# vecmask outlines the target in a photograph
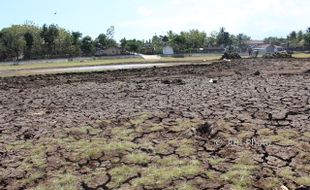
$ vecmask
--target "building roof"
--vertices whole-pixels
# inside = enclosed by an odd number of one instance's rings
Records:
[[[264,41],[260,40],[248,40],[246,43],[246,44],[251,45],[257,45],[264,44]]]
[[[270,44],[261,44],[259,45],[258,45],[254,48],[260,48],[264,49],[270,46],[275,47],[274,45]]]

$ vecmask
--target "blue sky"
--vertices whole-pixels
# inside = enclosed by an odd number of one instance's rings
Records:
[[[109,26],[115,25],[115,38],[118,40],[124,37],[129,38],[148,39],[155,34],[164,34],[170,29],[177,32],[184,30],[194,29],[204,30],[209,34],[223,26],[231,33],[236,34],[242,32],[249,35],[254,39],[262,39],[267,36],[286,36],[291,30],[304,30],[310,26],[310,22],[307,22],[310,17],[310,0],[200,0],[86,0],[52,0],[48,1],[36,0],[3,0],[1,3],[0,20],[0,28],[7,27],[13,24],[21,24],[28,20],[32,21],[40,26],[45,23],[50,24],[54,23],[71,31],[80,31],[85,35],[89,35],[95,38],[100,33],[104,33]]]

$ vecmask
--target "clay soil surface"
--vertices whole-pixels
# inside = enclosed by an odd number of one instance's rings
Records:
[[[0,189],[66,189],[172,189],[278,189],[283,185],[290,189],[310,187],[310,59],[246,59],[228,62],[219,62],[208,65],[193,65],[164,68],[155,68],[135,70],[89,73],[48,75],[23,77],[0,78]]]

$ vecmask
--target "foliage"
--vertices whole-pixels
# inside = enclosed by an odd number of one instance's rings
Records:
[[[21,30],[20,26],[16,25],[11,26],[13,27],[3,29],[0,34],[0,43],[2,47],[1,50],[2,50],[1,54],[4,54],[4,57],[14,57],[17,59],[19,59],[21,54],[22,54],[25,47],[26,47],[26,43],[24,39],[24,35]]]
[[[89,36],[85,36],[82,40],[81,45],[81,49],[85,55],[92,55],[94,53],[95,49],[93,41],[91,37]]]
[[[121,46],[125,51],[130,52],[141,52],[142,48],[144,43],[142,41],[134,39],[130,40],[126,40],[124,37],[121,41]]]
[[[310,31],[308,27],[305,32],[301,30],[297,31],[293,31],[288,34],[286,38],[270,37],[264,39],[265,44],[266,43],[269,43],[275,45],[280,45],[291,48],[296,49],[309,49],[310,47]]]
[[[232,42],[230,36],[228,32],[226,32],[224,27],[221,27],[219,32],[217,36],[217,44],[220,45],[225,46],[225,47],[232,44]]]
[[[58,27],[56,25],[52,25],[48,26],[45,24],[44,24],[41,31],[40,35],[43,39],[46,45],[48,50],[47,51],[48,54],[53,54],[53,51],[55,51],[55,43],[57,36],[58,38],[59,32]]]
[[[84,36],[78,31],[71,32],[54,24],[50,25],[44,24],[41,28],[30,22],[22,25],[14,25],[4,28],[0,32],[0,61],[7,60],[32,59],[41,58],[71,57],[83,55],[86,56],[93,56],[97,50],[107,49],[106,48],[118,46],[114,38],[115,30],[114,26],[109,27],[105,33],[101,33],[94,40],[89,36]],[[120,45],[123,53],[127,53],[131,52],[135,53],[152,54],[161,54],[164,46],[169,45],[173,47],[175,52],[180,53],[184,53],[203,52],[204,49],[211,47],[233,48],[242,51],[246,51],[248,47],[247,42],[251,37],[241,33],[236,35],[231,34],[222,27],[218,31],[214,31],[209,33],[195,29],[178,33],[170,30],[165,35],[154,35],[151,39],[147,40],[128,39],[124,38],[120,40]],[[265,38],[263,42],[275,45],[279,45],[287,47],[303,49],[310,48],[310,27],[304,31],[300,30],[290,32],[286,38],[270,37]]]
[[[271,37],[267,37],[269,38],[265,38],[264,41],[266,43],[268,43],[274,45],[279,45],[286,44],[287,40],[285,38]]]
[[[49,58],[64,57],[68,57],[84,55],[94,55],[95,51],[95,45],[100,44],[100,48],[105,48],[117,45],[117,42],[113,39],[115,27],[111,27],[107,30],[107,34],[103,34],[106,38],[104,42],[101,38],[99,42],[94,43],[92,39],[88,36],[82,37],[82,33],[77,31],[71,32],[67,30],[56,25],[47,25],[45,24],[41,27],[37,26],[32,23],[28,23],[21,25],[13,25],[7,28],[3,28],[0,32],[0,61],[5,60],[31,59],[48,57]]]

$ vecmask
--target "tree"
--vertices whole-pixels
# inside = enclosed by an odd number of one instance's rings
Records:
[[[296,40],[297,36],[297,33],[294,31],[292,31],[289,35],[289,37],[288,35],[289,40]]]
[[[206,39],[206,33],[204,32],[202,32],[196,29],[193,29],[187,32],[181,32],[180,36],[184,36],[186,43],[186,49],[190,51],[194,49],[197,49],[203,47],[205,43]]]
[[[287,39],[283,38],[273,37],[267,37],[269,38],[265,38],[264,41],[266,43],[268,43],[274,45],[278,45],[287,44]]]
[[[26,44],[25,57],[29,59],[31,58],[31,53],[34,42],[34,38],[32,33],[28,32],[27,31],[24,35],[24,37]]]
[[[213,31],[213,33],[212,31],[210,35],[207,39],[207,44],[212,47],[218,46],[217,45],[217,39],[218,33],[215,31]]]
[[[127,43],[127,42],[126,38],[122,38],[120,41],[120,43],[122,50],[125,50]]]
[[[78,45],[79,41],[82,36],[82,33],[78,32],[74,32],[70,33],[72,34],[73,45]]]
[[[25,23],[27,24],[19,25],[20,29],[20,31],[23,35],[24,39],[26,43],[26,47],[24,51],[25,56],[24,57],[28,59],[34,58],[38,58],[43,56],[47,53],[44,50],[44,40],[40,37],[41,29],[39,26],[34,25],[34,23],[30,22]]]
[[[111,27],[107,29],[106,34],[99,34],[99,35],[95,40],[95,42],[96,48],[103,49],[105,49],[111,47],[117,46],[117,42],[112,38],[114,38],[114,34],[115,30],[114,26],[111,26]]]
[[[98,34],[100,35],[96,38],[95,43],[96,47],[102,49],[104,49],[108,47],[108,39],[107,35],[103,34]]]
[[[122,43],[124,47],[124,50],[130,52],[141,53],[141,51],[143,47],[144,43],[142,41],[134,39],[130,40],[122,39]]]
[[[11,26],[2,30],[0,36],[1,36],[0,41],[1,47],[2,45],[2,51],[4,51],[5,57],[15,57],[16,60],[20,59],[26,46],[26,42],[25,42],[23,34],[20,26],[16,25]]]
[[[236,42],[232,44],[236,46],[242,51],[246,51],[248,47],[247,43],[245,43],[251,39],[249,36],[248,36],[244,34],[241,33],[239,34],[235,37],[236,41]]]
[[[159,36],[158,36],[155,34],[152,38],[151,42],[152,46],[152,47],[155,51],[155,53],[159,54],[159,52],[160,54],[164,45],[162,38]]]
[[[117,42],[113,39],[108,39],[107,46],[108,47],[113,47],[117,46]]]
[[[74,54],[76,55],[80,55],[81,51],[81,41],[82,33],[78,32],[73,32],[71,34],[72,36],[72,40],[74,48]]]
[[[46,24],[44,24],[42,28],[41,34],[40,34],[46,44],[47,44],[48,54],[52,55],[55,47],[55,39],[58,37],[59,33],[58,27],[55,25],[49,25],[48,28]]]
[[[225,47],[232,44],[231,43],[230,37],[228,32],[226,32],[224,27],[221,27],[218,34],[217,39],[217,43],[219,46],[224,45]]]
[[[304,35],[304,41],[305,45],[309,50],[310,48],[310,26],[306,31],[306,33]]]
[[[72,35],[70,34],[72,33],[62,28],[58,28],[58,35],[55,40],[54,43],[54,56],[59,57],[63,57],[63,56],[67,57],[68,56],[72,56],[75,52],[75,48],[73,44],[74,44]]]
[[[292,31],[287,37],[287,42],[288,40],[287,44],[288,42],[288,47],[292,47],[295,48],[299,45],[299,41],[297,37],[297,33],[294,31]]]
[[[175,34],[171,40],[171,43],[174,48],[176,51],[177,52],[179,51],[180,52],[184,51],[186,46],[186,39],[184,35],[180,35],[176,34],[176,36]]]
[[[110,39],[114,39],[115,29],[115,27],[113,26],[111,26],[107,29],[106,34],[107,38]]]
[[[117,44],[115,40],[114,41],[115,28],[114,26],[110,26],[107,30],[106,32],[107,42],[107,47],[112,47],[117,46]]]
[[[183,31],[178,34],[173,32],[171,30],[167,32],[167,35],[163,36],[156,36],[158,35],[153,36],[151,44],[156,53],[160,53],[164,45],[168,44],[172,46],[176,52],[182,53],[196,51],[200,48],[204,47],[207,42],[207,36],[205,32],[197,30],[198,29],[194,29],[187,31]]]
[[[303,40],[304,35],[302,30],[300,30],[299,32],[298,30],[297,37],[298,42],[299,41]]]
[[[85,36],[82,40],[81,45],[81,49],[84,55],[91,55],[93,54],[95,50],[92,38],[89,36]]]
[[[166,43],[170,41],[169,40],[168,36],[163,36],[162,38],[162,42]]]

